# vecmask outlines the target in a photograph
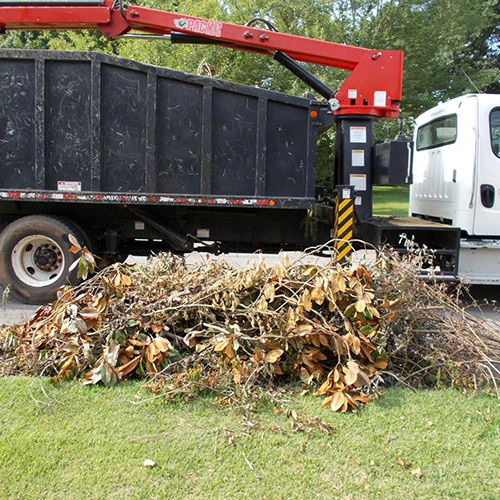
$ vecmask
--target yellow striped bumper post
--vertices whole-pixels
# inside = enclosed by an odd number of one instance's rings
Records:
[[[343,260],[350,261],[353,250],[351,242],[353,236],[354,214],[354,186],[337,186],[335,218],[333,234],[334,238],[334,246],[336,258],[339,262]]]

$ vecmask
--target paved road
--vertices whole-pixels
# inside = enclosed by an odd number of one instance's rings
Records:
[[[28,320],[31,315],[39,306],[35,305],[26,305],[12,298],[4,297],[0,309],[0,325],[5,324],[9,325],[14,324],[20,324]],[[215,259],[225,259],[232,263],[236,268],[245,268],[252,262],[258,261],[260,254],[233,254],[217,256],[209,255],[202,253],[195,252],[186,256],[187,264],[201,263],[208,258]],[[267,265],[272,265],[282,258],[278,255],[264,255]],[[126,262],[144,264],[147,260],[146,258],[130,256]],[[299,252],[287,252],[291,262],[299,258],[302,254]],[[312,257],[308,257],[308,261],[327,261],[327,258]],[[0,297],[3,297],[4,291],[0,285]]]
[[[466,302],[467,310],[488,320],[491,320],[499,324],[500,330],[500,286],[490,286],[477,286],[471,287],[471,294],[473,298]],[[37,306],[23,304],[14,299],[7,297],[0,305],[0,325],[5,324],[12,324],[25,322],[37,308]],[[250,263],[260,259],[259,255],[253,254],[231,254],[217,257],[213,256],[207,257],[210,258],[223,258],[231,262],[234,266],[244,268]],[[199,253],[192,253],[187,258],[188,264],[193,263],[200,262],[207,258],[205,254]],[[276,255],[265,255],[266,262],[270,265],[276,263],[280,256]],[[144,263],[147,259],[138,257],[129,257],[128,262]],[[291,261],[297,259],[301,254],[297,252],[290,252],[288,255]],[[316,261],[327,261],[327,258],[310,257],[309,260]],[[370,256],[360,255],[360,259],[370,258]],[[0,297],[3,297],[3,290],[0,286]]]

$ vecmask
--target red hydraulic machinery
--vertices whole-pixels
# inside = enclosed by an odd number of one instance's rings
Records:
[[[98,30],[110,40],[140,32],[144,36],[168,38],[174,43],[208,43],[271,56],[301,79],[330,103],[337,125],[334,183],[338,186],[353,186],[355,194],[355,203],[359,216],[363,219],[371,217],[372,197],[372,168],[373,122],[380,118],[397,118],[399,114],[402,88],[403,52],[391,50],[374,50],[277,32],[269,23],[265,28],[255,27],[251,22],[244,26],[133,5],[125,6],[121,1],[103,0],[0,0],[0,31],[19,30]],[[351,72],[338,90],[332,90],[295,61],[318,64],[347,70]]]

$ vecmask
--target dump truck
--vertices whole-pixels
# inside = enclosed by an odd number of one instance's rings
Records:
[[[153,66],[98,53],[19,50],[0,50],[0,283],[21,301],[35,303],[51,301],[62,284],[77,282],[78,255],[71,250],[76,246],[87,247],[104,264],[130,254],[142,254],[164,250],[182,254],[200,248],[207,252],[294,250],[336,239],[336,256],[340,259],[350,254],[355,207],[362,220],[371,219],[373,172],[373,124],[377,119],[398,118],[401,100],[403,56],[402,51],[368,49],[281,33],[263,20],[253,20],[242,26],[107,0],[1,0],[0,5],[0,30],[97,29],[108,39],[139,36],[165,39],[174,43],[207,43],[269,56],[299,77],[318,97],[303,98]],[[334,125],[336,129],[334,187],[326,190],[316,187],[316,149],[319,135]],[[351,71],[343,84],[335,91],[312,74],[299,62],[321,64]]]
[[[398,251],[406,252],[405,243],[409,237],[422,248],[427,248],[432,261],[432,272],[435,277],[446,280],[461,280],[468,284],[500,284],[500,183],[498,173],[500,169],[500,95],[469,94],[441,103],[416,118],[412,148],[411,179],[408,217],[375,218],[365,223],[365,237],[377,245],[387,244]],[[380,171],[391,156],[386,149],[380,153]]]

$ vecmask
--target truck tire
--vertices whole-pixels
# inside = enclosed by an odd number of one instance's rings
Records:
[[[64,218],[52,216],[39,215],[22,217],[11,223],[0,234],[0,283],[10,290],[11,295],[24,303],[35,304],[41,304],[55,300],[57,291],[62,286],[66,284],[77,284],[77,266],[72,264],[80,257],[68,251],[72,245],[67,235],[72,234],[82,246],[87,246],[91,250],[88,236],[76,225]]]

